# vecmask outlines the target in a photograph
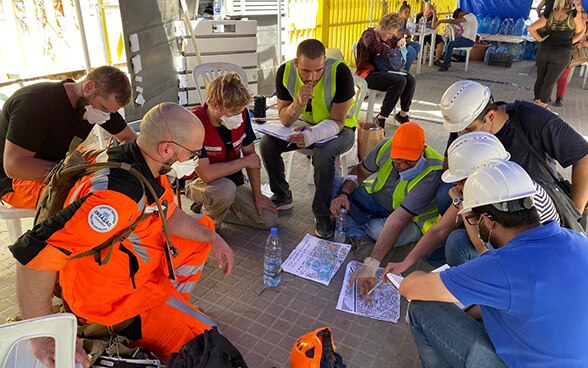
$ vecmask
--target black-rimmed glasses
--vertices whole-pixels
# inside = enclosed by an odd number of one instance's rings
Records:
[[[472,214],[465,217],[465,221],[466,220],[468,224],[475,226],[480,222],[480,218],[483,216],[485,216],[489,218],[489,219],[493,219],[492,218],[489,214],[485,213],[481,213],[483,214]]]
[[[188,160],[188,161],[196,159],[201,157],[202,152],[201,148],[200,150],[192,150],[182,145],[177,142],[173,141],[169,140],[171,141],[163,141],[163,143],[172,143],[186,150],[191,153],[191,155]]]

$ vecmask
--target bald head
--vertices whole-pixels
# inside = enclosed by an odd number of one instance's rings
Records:
[[[164,102],[153,107],[144,116],[140,125],[140,133],[139,140],[140,144],[143,148],[152,149],[156,148],[159,143],[166,141],[173,141],[185,146],[201,148],[204,136],[204,129],[201,122],[193,113],[181,106],[175,103]]]

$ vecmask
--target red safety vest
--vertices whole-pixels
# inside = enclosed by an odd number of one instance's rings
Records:
[[[231,139],[233,147],[231,151],[227,152],[225,144],[218,133],[216,129],[209,120],[207,112],[207,105],[205,104],[193,108],[192,111],[201,121],[205,129],[205,135],[203,145],[206,150],[207,157],[211,164],[232,161],[239,158],[241,156],[240,151],[245,134],[245,126],[248,112],[246,108],[242,114],[243,122],[238,128],[231,130]]]

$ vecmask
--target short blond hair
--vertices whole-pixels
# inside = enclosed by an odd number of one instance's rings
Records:
[[[213,101],[215,101],[222,107],[233,110],[247,105],[252,101],[252,97],[246,86],[242,82],[239,74],[233,72],[229,72],[216,78],[207,85],[206,92],[206,101],[208,105]]]
[[[388,30],[392,28],[399,28],[402,24],[404,19],[402,17],[399,13],[393,12],[394,13],[385,14],[387,15],[383,16],[379,22],[379,24],[383,29]]]

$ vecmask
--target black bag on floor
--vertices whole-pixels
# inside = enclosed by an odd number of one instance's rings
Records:
[[[231,342],[218,332],[217,326],[213,328],[199,335],[184,345],[178,353],[173,353],[168,362],[167,368],[248,368],[241,354]]]

